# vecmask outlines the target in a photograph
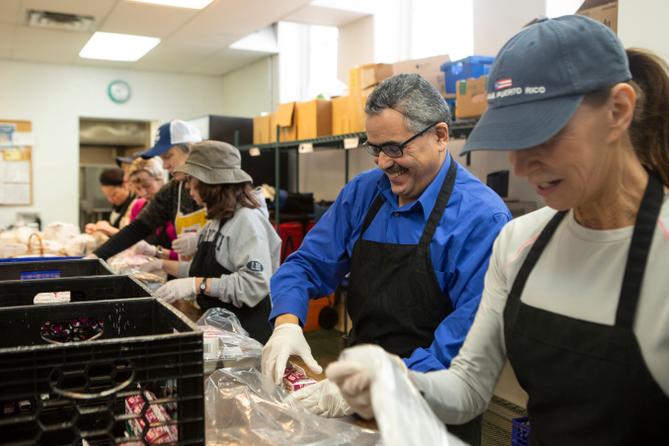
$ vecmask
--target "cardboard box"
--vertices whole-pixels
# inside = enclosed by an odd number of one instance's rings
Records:
[[[603,23],[617,33],[618,11],[618,4],[617,0],[585,0],[579,9],[575,14],[586,16]]]
[[[487,76],[483,76],[479,78],[470,78],[462,80],[458,80],[456,84],[456,108],[455,113],[456,119],[475,118],[481,116],[487,108],[487,96],[486,92]]]
[[[427,58],[401,61],[392,64],[393,75],[401,73],[415,73],[423,75],[425,73],[435,73],[440,71],[442,64],[450,61],[449,55],[439,55]]]
[[[332,135],[338,135],[365,131],[365,120],[366,116],[364,111],[366,96],[360,95],[355,95],[343,96],[332,99]]]
[[[282,142],[293,141],[297,139],[297,128],[295,119],[295,102],[289,102],[291,103],[280,104],[277,110],[271,114],[270,125],[271,125],[270,132],[270,142],[276,142],[276,126],[280,127],[279,141]]]
[[[323,136],[327,136],[332,134],[332,102],[325,100],[315,100],[297,103],[295,112],[297,129],[297,140],[311,139]]]
[[[384,80],[392,76],[393,74],[393,67],[389,64],[368,64],[360,66],[360,89],[364,90],[377,85]]]
[[[253,118],[253,144],[264,144],[269,143],[271,139],[270,135],[271,123],[271,115],[266,115],[262,116],[257,116]]]

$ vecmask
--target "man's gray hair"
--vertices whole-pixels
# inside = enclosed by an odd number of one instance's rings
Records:
[[[369,96],[366,103],[365,112],[369,115],[377,114],[388,108],[396,110],[404,115],[407,129],[413,132],[419,132],[429,125],[441,122],[450,123],[450,111],[446,102],[436,89],[418,74],[399,74],[383,81]]]

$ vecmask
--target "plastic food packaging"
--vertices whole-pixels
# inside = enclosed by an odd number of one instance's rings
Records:
[[[126,414],[141,415],[141,418],[130,419],[127,422],[130,434],[136,437],[142,438],[143,431],[147,422],[151,426],[170,422],[171,418],[163,406],[159,404],[151,404],[156,398],[152,392],[148,391],[143,391],[144,397],[141,395],[133,395],[126,397],[125,404]],[[178,438],[178,434],[176,426],[172,425],[161,425],[154,427],[150,427],[147,431],[144,438],[148,445],[177,442]],[[143,413],[144,407],[148,403],[149,407]]]
[[[197,324],[203,331],[205,370],[208,372],[216,368],[227,367],[260,368],[260,360],[262,353],[262,344],[249,336],[248,332],[243,328],[236,315],[230,311],[223,308],[211,308],[198,320]]]
[[[387,353],[377,346],[362,345],[344,350],[338,360],[354,363],[367,370],[371,377],[371,397],[375,418],[386,446],[424,445],[465,446],[466,444],[453,435],[448,433],[445,426],[434,414],[427,403],[410,381],[405,370],[394,364]]]
[[[312,385],[317,383],[317,381],[308,377],[303,368],[294,364],[289,362],[284,372],[283,381],[283,386],[287,391],[292,392],[299,390],[307,386]]]
[[[285,390],[275,385],[255,369],[221,369],[216,371],[207,379],[205,387],[206,435],[208,446],[237,445],[272,446],[329,446],[350,445],[371,446],[380,444],[380,435],[373,431],[342,421],[320,417],[309,412],[296,404],[286,401],[288,394]]]

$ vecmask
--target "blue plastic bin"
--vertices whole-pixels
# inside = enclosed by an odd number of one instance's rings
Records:
[[[512,419],[512,437],[511,446],[528,446],[529,442],[530,424],[527,416],[523,417]]]
[[[441,69],[444,73],[445,77],[445,85],[446,93],[451,94],[456,94],[456,82],[461,79],[476,78],[489,74],[492,65],[494,61],[494,57],[490,56],[470,56],[460,60],[448,62],[441,65]]]

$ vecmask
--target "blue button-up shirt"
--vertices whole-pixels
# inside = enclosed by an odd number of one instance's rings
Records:
[[[295,314],[304,325],[308,308],[308,299],[329,295],[350,271],[350,263],[354,245],[358,239],[365,216],[376,196],[380,193],[386,200],[363,236],[364,240],[398,244],[417,244],[434,206],[452,158],[448,156],[434,179],[417,200],[400,207],[397,196],[392,193],[389,180],[379,168],[365,172],[352,179],[342,190],[334,203],[306,236],[299,250],[290,255],[271,279],[270,290],[272,305],[271,320],[284,313]],[[452,302],[453,312],[442,321],[435,331],[434,340],[428,348],[418,348],[404,361],[410,369],[420,371],[446,369],[458,352],[473,321],[482,294],[484,278],[495,237],[511,216],[503,201],[462,166],[458,165],[456,179],[451,196],[430,244],[430,255],[439,286]]]

